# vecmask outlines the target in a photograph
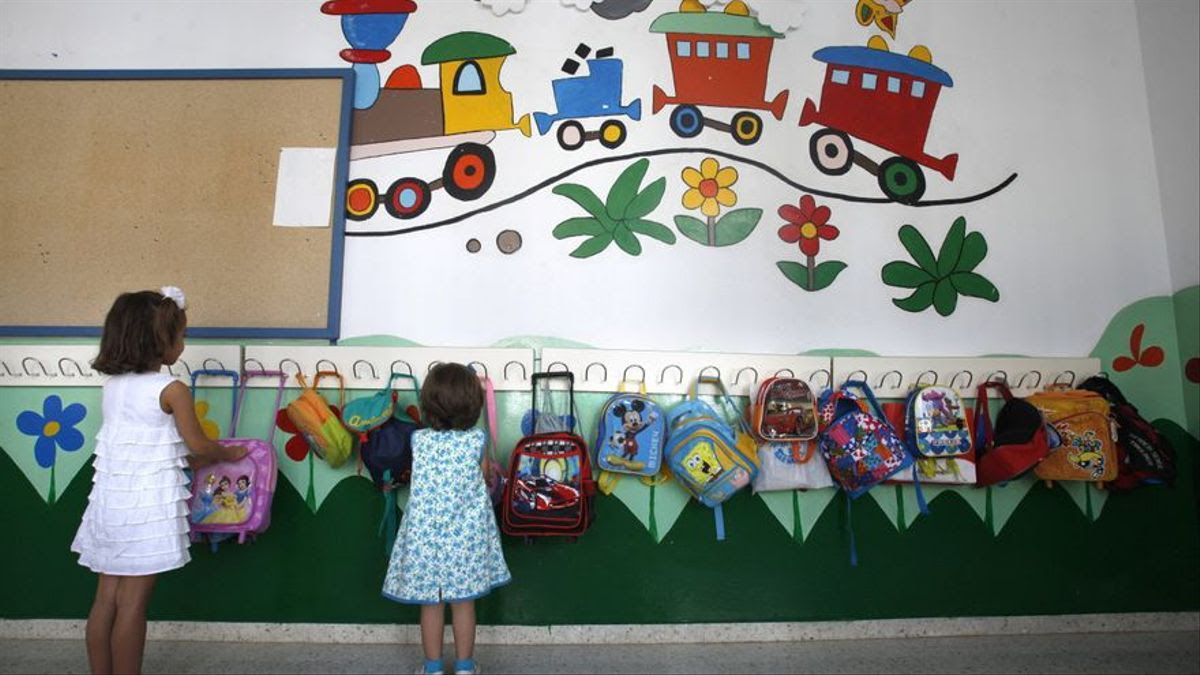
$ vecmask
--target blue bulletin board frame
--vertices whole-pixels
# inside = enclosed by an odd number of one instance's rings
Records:
[[[349,68],[307,68],[303,69],[91,70],[0,70],[0,80],[178,80],[201,79],[341,79],[340,117],[335,158],[333,201],[330,228],[330,267],[326,326],[317,328],[226,326],[190,326],[188,332],[191,337],[229,339],[320,339],[335,342],[340,334],[344,261],[346,188],[348,183],[350,135],[355,85],[354,71]],[[0,316],[0,337],[100,337],[102,326],[9,325]]]

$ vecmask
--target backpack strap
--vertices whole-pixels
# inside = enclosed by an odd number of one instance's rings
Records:
[[[994,431],[989,410],[988,393],[989,389],[996,389],[1001,393],[1006,402],[1014,398],[1006,383],[997,381],[979,383],[976,390],[976,401],[974,421],[976,438],[975,443],[977,458],[981,456],[990,449],[994,436]]]
[[[533,432],[538,433],[537,391],[539,381],[543,380],[564,379],[568,382],[569,408],[569,415],[571,419],[571,427],[568,431],[574,433],[575,426],[579,424],[579,417],[574,398],[574,374],[569,371],[545,371],[547,372],[534,373],[531,377],[531,403]]]
[[[718,504],[713,508],[716,532],[716,539],[719,541],[725,541],[725,523],[724,521],[722,505]]]
[[[852,501],[848,492],[844,492],[846,501],[847,516],[846,523],[846,529],[849,537],[850,559],[850,563],[852,567],[857,567],[858,563],[857,551],[851,516],[852,506]]]
[[[314,391],[318,388],[320,380],[324,377],[333,378],[337,380],[339,393],[338,405],[340,418],[340,410],[344,407],[345,401],[345,386],[343,376],[338,372],[334,370],[319,370],[314,376],[313,382],[311,387]],[[297,378],[303,386],[303,381],[301,373],[297,373]]]
[[[271,412],[279,411],[283,394],[288,378],[285,372],[278,370],[243,371],[238,394],[230,435],[236,438],[236,431],[246,392],[248,381],[256,377],[272,377],[278,379],[275,402]],[[273,446],[276,427],[274,423],[274,414],[272,414],[266,443]]]
[[[872,390],[865,380],[846,380],[834,396],[835,406],[837,401],[849,394],[852,389],[857,389],[864,394],[876,416],[895,431],[874,395]]]
[[[226,377],[231,379],[232,383],[233,395],[231,415],[231,426],[229,430],[230,436],[233,436],[237,421],[237,415],[239,404],[239,382],[241,378],[240,374],[236,371],[225,369],[199,369],[191,371],[191,391],[193,399],[195,400],[197,391],[197,382],[200,377]]]

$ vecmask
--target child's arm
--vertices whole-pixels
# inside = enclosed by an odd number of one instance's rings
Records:
[[[247,449],[243,446],[224,446],[206,437],[195,413],[192,396],[187,386],[177,380],[164,387],[160,395],[160,405],[163,411],[172,415],[179,432],[190,451],[189,463],[196,467],[220,461],[234,461],[245,456]]]

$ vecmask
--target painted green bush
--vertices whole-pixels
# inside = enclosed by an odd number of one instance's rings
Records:
[[[665,189],[665,178],[656,179],[643,189],[641,185],[649,165],[649,160],[644,158],[632,164],[620,174],[609,190],[606,200],[602,201],[590,188],[578,184],[564,183],[553,188],[554,193],[571,199],[587,212],[587,216],[571,218],[560,223],[553,229],[553,236],[559,240],[576,237],[588,237],[570,255],[577,258],[586,258],[598,254],[615,242],[619,248],[630,255],[639,255],[643,249],[638,234],[669,244],[674,244],[676,240],[674,233],[662,224],[646,218],[661,202]]]
[[[899,234],[900,240],[917,265],[902,261],[891,261],[882,268],[882,280],[886,285],[915,290],[908,297],[892,301],[898,308],[911,312],[921,312],[932,306],[942,316],[948,316],[956,310],[959,295],[984,299],[993,302],[999,301],[999,292],[989,280],[974,271],[987,255],[987,242],[980,232],[966,233],[966,219],[961,216],[956,219],[941,246],[936,258],[922,234],[914,226],[907,224],[901,227]]]

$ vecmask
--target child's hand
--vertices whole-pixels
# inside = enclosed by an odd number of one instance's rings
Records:
[[[229,446],[221,445],[224,450],[222,460],[230,462],[239,460],[246,456],[248,452],[248,448],[241,445],[231,445]]]

